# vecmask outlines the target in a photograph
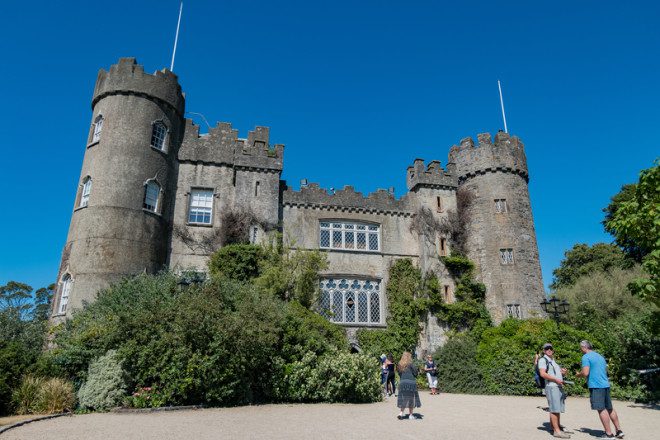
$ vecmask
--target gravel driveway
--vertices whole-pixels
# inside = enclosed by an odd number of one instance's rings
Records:
[[[434,397],[425,393],[421,395],[422,405],[416,412],[424,417],[420,420],[396,420],[395,398],[380,403],[359,405],[347,404],[288,404],[142,413],[112,413],[77,415],[36,422],[12,429],[0,435],[0,440],[111,440],[184,439],[188,440],[225,439],[410,439],[437,439],[450,440],[489,439],[516,440],[553,439],[548,430],[548,413],[543,410],[547,403],[544,397],[477,396],[442,394]],[[615,402],[615,408],[618,412],[627,439],[660,439],[660,412],[657,407],[648,407],[627,402]],[[590,411],[588,398],[569,397],[567,411],[562,417],[562,424],[574,432],[572,439],[594,439],[603,432],[595,411]]]

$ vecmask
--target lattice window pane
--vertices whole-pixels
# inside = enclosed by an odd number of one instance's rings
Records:
[[[321,292],[319,306],[320,314],[326,318],[329,318],[331,309],[330,293],[326,290],[322,290]]]
[[[332,311],[333,315],[332,320],[335,322],[344,322],[343,309],[343,296],[342,292],[337,290],[337,291],[332,292]]]
[[[378,234],[369,233],[369,250],[373,250],[377,251],[379,247],[378,246]]]
[[[380,296],[379,292],[375,291],[370,293],[370,319],[372,323],[380,323]]]
[[[355,233],[351,231],[346,231],[345,234],[345,248],[348,249],[353,249],[355,246]]]
[[[326,248],[330,247],[330,232],[331,231],[322,229],[320,232],[320,247],[322,248]]]
[[[350,323],[355,322],[355,315],[356,305],[354,296],[351,294],[346,294],[345,311],[345,321]]]
[[[357,238],[356,243],[356,248],[359,249],[366,249],[366,234],[363,232],[358,232],[356,235]]]
[[[368,301],[366,292],[358,292],[358,321],[364,323],[368,322]]]
[[[341,231],[333,231],[332,234],[333,239],[332,246],[334,248],[341,248],[342,246],[342,235]]]
[[[167,132],[167,128],[164,123],[160,122],[153,123],[152,129],[151,146],[159,150],[163,151],[165,148],[165,143]]]

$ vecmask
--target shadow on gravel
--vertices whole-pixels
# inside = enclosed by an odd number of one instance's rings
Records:
[[[414,420],[422,420],[424,417],[424,415],[419,413],[413,413]],[[398,416],[396,417],[400,420],[410,420],[410,417],[407,415],[402,416],[404,417]]]
[[[576,431],[590,435],[594,437],[598,438],[604,435],[605,435],[605,431],[601,429],[594,429],[586,428],[582,428],[576,429]]]
[[[633,403],[629,405],[626,405],[631,408],[638,408],[654,410],[660,410],[660,405],[658,404],[650,403],[646,404],[642,403]]]

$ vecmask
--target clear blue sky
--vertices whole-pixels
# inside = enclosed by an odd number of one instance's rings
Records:
[[[502,129],[497,80],[502,80],[509,131],[524,140],[531,178],[530,189],[545,285],[566,251],[576,242],[611,241],[601,227],[602,209],[624,183],[635,182],[641,169],[650,167],[660,152],[657,133],[660,113],[660,8],[656,2],[582,1],[529,2],[347,1],[190,1],[185,2],[175,68],[187,97],[187,110],[203,113],[210,122],[231,121],[242,137],[256,125],[271,126],[271,142],[286,144],[284,178],[296,189],[302,177],[335,189],[350,184],[365,193],[394,185],[399,196],[405,192],[405,169],[416,157],[446,161],[449,148],[463,137]],[[39,288],[54,281],[68,228],[91,118],[90,101],[99,67],[107,69],[121,57],[134,56],[150,72],[169,66],[179,4],[178,0],[50,1],[2,2],[0,34],[2,100],[0,126],[2,213],[0,217],[0,285],[15,279]]]

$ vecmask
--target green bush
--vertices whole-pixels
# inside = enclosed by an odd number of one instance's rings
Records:
[[[78,399],[81,407],[85,409],[106,410],[120,405],[125,397],[127,390],[127,383],[126,374],[122,367],[122,361],[118,354],[115,350],[110,350],[104,355],[94,360],[90,363],[86,381],[83,383],[78,392]]]
[[[305,354],[301,360],[283,366],[285,371],[282,379],[276,386],[276,394],[283,400],[303,402],[326,402],[367,403],[380,401],[382,397],[382,391],[380,383],[380,373],[377,362],[370,356],[333,351],[319,357],[311,351]]]
[[[568,379],[573,380],[575,372],[581,368],[580,360],[582,355],[579,349],[579,342],[584,339],[592,339],[588,333],[563,325],[559,329],[552,320],[533,319],[525,320],[507,319],[498,326],[484,331],[477,349],[477,360],[482,370],[486,391],[490,394],[531,395],[538,393],[533,380],[533,364],[534,356],[545,342],[551,342],[555,350],[555,357],[559,365],[569,370]],[[575,384],[566,387],[569,394],[584,394],[584,378],[577,378]]]
[[[434,357],[438,366],[438,385],[440,390],[444,392],[454,393],[477,394],[486,394],[486,388],[483,381],[483,376],[480,365],[477,361],[477,342],[474,337],[466,333],[457,333],[451,335],[445,344],[437,350]]]
[[[224,277],[233,280],[244,282],[257,277],[260,272],[259,267],[260,263],[264,256],[263,250],[260,246],[251,244],[231,244],[221,248],[211,256],[208,265],[211,275],[219,277]]]

